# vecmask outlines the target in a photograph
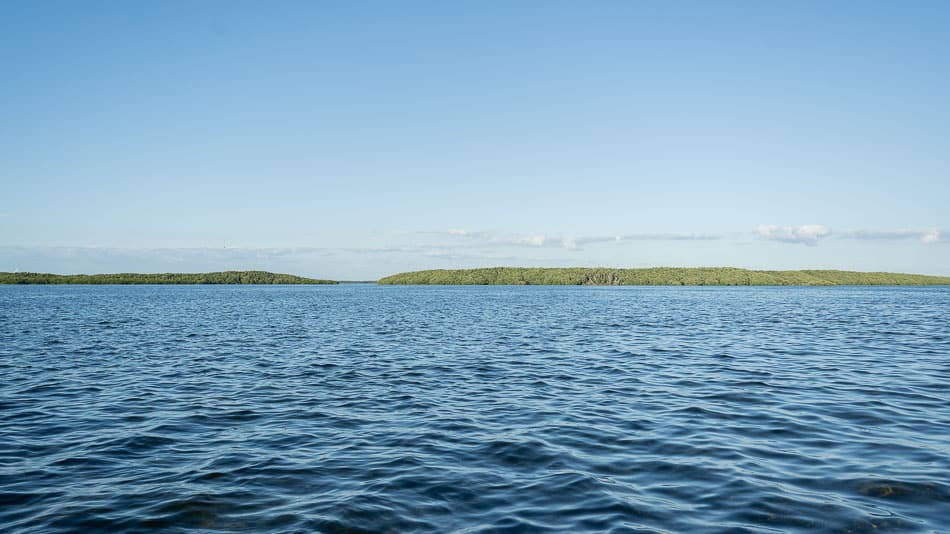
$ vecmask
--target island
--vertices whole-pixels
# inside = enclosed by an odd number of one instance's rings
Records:
[[[280,274],[263,271],[226,271],[222,272],[196,273],[170,273],[150,274],[128,273],[86,275],[82,274],[66,275],[24,272],[20,273],[0,272],[0,284],[163,284],[177,285],[186,284],[292,284],[296,285],[307,284],[337,284],[337,281],[307,278],[286,274]]]
[[[396,274],[379,280],[378,284],[391,285],[581,285],[616,286],[780,286],[931,285],[950,285],[950,277],[878,272],[861,272],[834,270],[793,270],[789,271],[755,270],[727,267],[681,268],[664,267],[628,269],[596,268],[529,268],[493,267],[488,268],[449,270],[428,270]]]

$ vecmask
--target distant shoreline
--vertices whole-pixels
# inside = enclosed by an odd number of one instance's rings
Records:
[[[495,267],[491,268],[448,270],[430,270],[402,273],[382,278],[378,283],[384,285],[585,285],[608,286],[849,286],[872,285],[950,285],[950,277],[896,273],[829,270],[804,270],[782,271],[752,270],[728,267],[680,268],[664,267],[633,269],[589,268],[526,268]]]
[[[752,270],[728,267],[679,268],[669,267],[626,269],[600,268],[555,268],[494,267],[472,269],[412,271],[388,276],[378,280],[351,280],[341,281],[310,278],[264,271],[227,271],[203,273],[150,273],[74,274],[67,275],[25,272],[21,273],[0,272],[0,285],[326,285],[349,284],[412,285],[562,285],[613,286],[852,286],[875,285],[920,286],[950,286],[950,277],[899,273],[828,270]]]
[[[270,285],[277,284],[314,285],[337,284],[337,281],[306,278],[293,275],[273,273],[264,271],[225,271],[221,272],[197,273],[164,273],[152,274],[130,273],[102,274],[84,275],[86,274],[64,275],[41,273],[18,273],[0,272],[0,285],[147,285],[151,284],[166,285],[192,285],[196,284],[223,285]]]

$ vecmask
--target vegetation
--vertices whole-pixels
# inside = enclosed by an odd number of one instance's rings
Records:
[[[826,270],[758,271],[734,268],[664,268],[626,269],[592,268],[519,268],[496,267],[464,270],[430,270],[397,274],[378,280],[380,284],[455,285],[648,285],[733,286],[743,285],[816,286],[851,285],[950,285],[950,277],[892,273]],[[62,275],[39,273],[0,273],[0,284],[336,284],[336,281],[314,279],[262,271],[228,271],[191,274],[176,273],[146,274],[127,273],[84,275]]]
[[[379,284],[462,285],[654,285],[727,286],[750,285],[813,286],[854,285],[950,285],[950,277],[944,277],[908,274],[827,270],[759,271],[725,267],[719,268],[668,268],[620,269],[598,268],[517,268],[495,267],[489,268],[458,270],[430,270],[396,274],[379,280]]]
[[[337,284],[335,281],[305,278],[286,274],[278,274],[262,271],[227,271],[219,272],[192,274],[174,273],[152,274],[121,273],[117,274],[75,275],[61,275],[41,273],[8,273],[0,272],[0,284]]]

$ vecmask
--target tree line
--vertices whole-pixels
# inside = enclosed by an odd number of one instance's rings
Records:
[[[527,268],[494,267],[490,268],[450,270],[428,270],[396,274],[379,280],[380,284],[449,285],[672,285],[695,286],[760,286],[767,285],[790,286],[879,285],[950,285],[950,277],[878,272],[861,272],[830,270],[799,270],[783,271],[751,270],[727,267],[699,268],[675,268],[667,267],[632,269],[588,268]]]
[[[128,273],[86,275],[82,274],[68,275],[61,275],[45,273],[14,273],[6,272],[0,273],[0,284],[336,284],[336,281],[306,278],[287,274],[279,274],[262,271],[226,271],[222,272],[198,273],[168,273],[150,274]]]

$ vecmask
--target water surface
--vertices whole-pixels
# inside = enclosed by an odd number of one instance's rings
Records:
[[[609,531],[942,531],[950,527],[950,288],[750,288],[409,287],[343,286],[110,286],[0,287],[0,531],[49,532],[101,530],[394,532]]]

